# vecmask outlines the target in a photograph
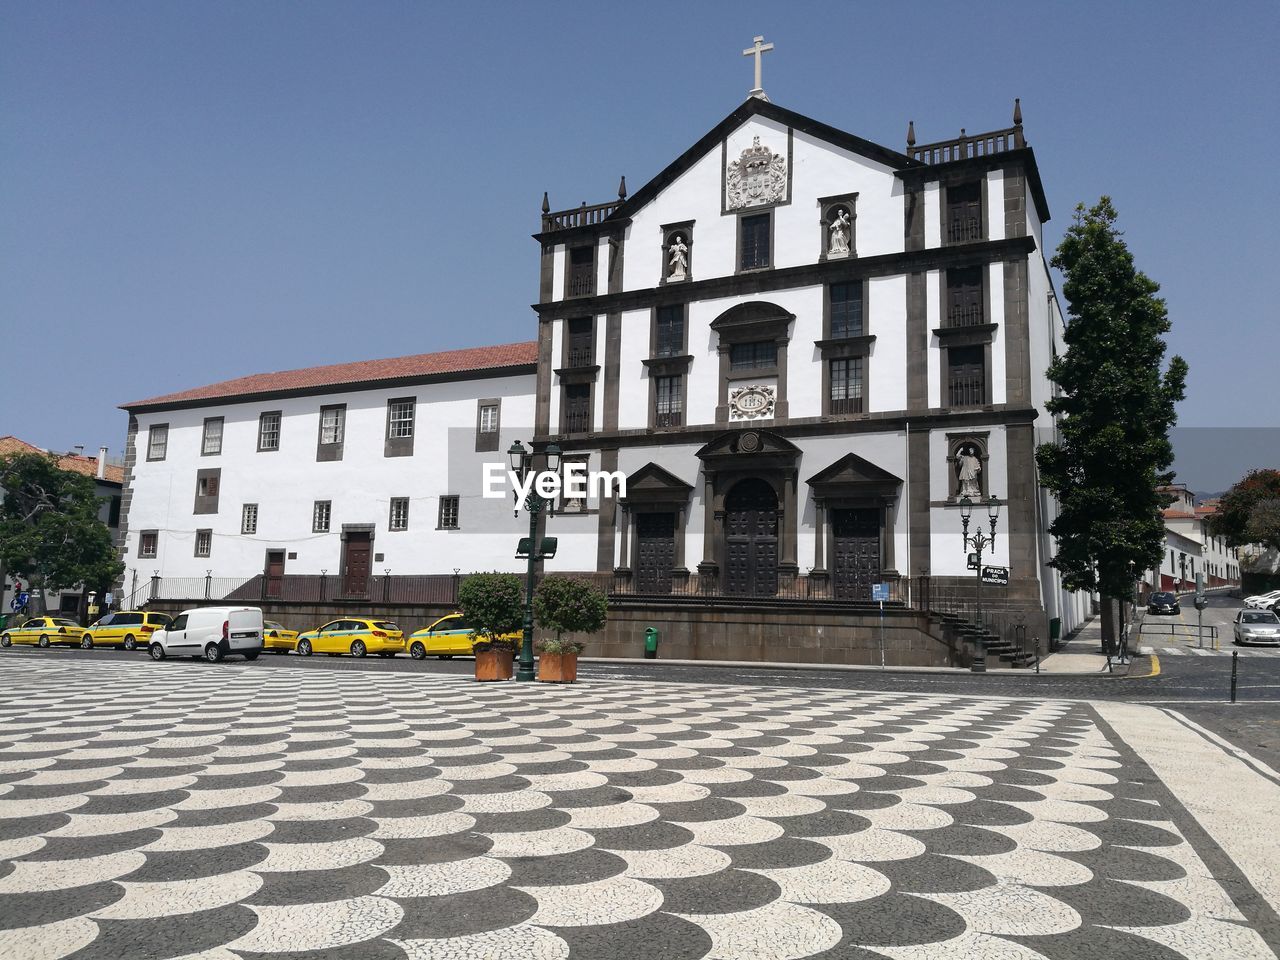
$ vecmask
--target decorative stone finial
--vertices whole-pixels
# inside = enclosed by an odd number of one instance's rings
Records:
[[[625,175],[621,176],[618,192],[618,196],[620,200],[625,200],[627,196],[627,190],[625,178]]]
[[[1015,103],[1013,115],[1013,122],[1015,126],[1021,126],[1023,122],[1020,104],[1020,98],[1015,98]]]
[[[549,214],[550,209],[548,194],[545,190],[542,200],[541,208],[542,214]]]
[[[914,121],[910,119],[909,123],[906,141],[908,147],[913,147],[916,142],[916,138],[914,128]]]
[[[960,138],[963,139],[966,137],[966,130],[965,128],[961,128],[960,134]]]

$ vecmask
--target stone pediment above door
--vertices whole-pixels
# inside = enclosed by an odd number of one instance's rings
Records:
[[[778,305],[767,301],[749,301],[729,308],[708,325],[719,335],[722,344],[787,338],[790,323],[796,319],[794,315]]]
[[[731,469],[739,470],[762,469],[769,467],[794,468],[801,454],[800,449],[784,438],[770,431],[748,429],[723,433],[702,447],[696,455],[704,463],[704,469],[713,471]]]
[[[903,480],[854,453],[848,453],[807,480],[815,499],[891,499],[896,497]]]
[[[626,486],[627,496],[621,501],[631,506],[638,504],[661,504],[666,505],[687,503],[693,489],[692,485],[684,481],[656,464],[649,462],[627,477]]]

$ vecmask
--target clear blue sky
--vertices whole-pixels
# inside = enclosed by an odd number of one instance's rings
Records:
[[[1162,285],[1175,326],[1169,344],[1192,365],[1183,425],[1276,427],[1277,310],[1280,3],[1260,2],[812,4],[273,2],[5,2],[0,5],[0,316],[7,356],[0,430],[55,449],[123,447],[126,419],[116,404],[252,372],[532,338],[535,333],[538,207],[544,189],[558,208],[611,199],[624,172],[633,191],[738,105],[751,87],[751,62],[739,54],[758,32],[777,45],[765,59],[765,88],[776,103],[900,150],[911,118],[921,142],[1007,125],[1018,95],[1053,215],[1045,239],[1056,245],[1076,203],[1112,194],[1138,265]],[[1201,490],[1227,484],[1245,467],[1280,462],[1272,429],[1271,452],[1217,467],[1224,478],[1184,477]]]

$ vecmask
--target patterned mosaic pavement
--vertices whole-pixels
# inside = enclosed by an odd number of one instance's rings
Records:
[[[5,660],[0,689],[0,957],[11,958],[429,958],[772,958],[1062,960],[1274,957],[1248,888],[1147,768],[1088,705],[828,690],[598,681],[568,687],[475,684],[453,677],[347,671],[261,670],[249,664],[55,662]]]

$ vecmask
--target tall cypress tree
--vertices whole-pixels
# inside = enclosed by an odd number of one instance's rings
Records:
[[[1135,575],[1157,565],[1163,554],[1165,535],[1161,511],[1170,501],[1156,489],[1172,479],[1173,450],[1168,434],[1176,419],[1175,404],[1184,397],[1187,363],[1176,354],[1163,369],[1170,321],[1157,283],[1135,268],[1133,257],[1116,226],[1117,214],[1108,196],[1089,209],[1081,204],[1051,263],[1063,273],[1069,318],[1064,335],[1067,351],[1049,364],[1048,375],[1062,390],[1046,407],[1060,417],[1058,442],[1041,444],[1036,454],[1042,481],[1056,496],[1061,510],[1049,530],[1057,541],[1057,556],[1051,561],[1068,589],[1098,591],[1104,599],[1104,633],[1110,634],[1110,600],[1131,598]]]

